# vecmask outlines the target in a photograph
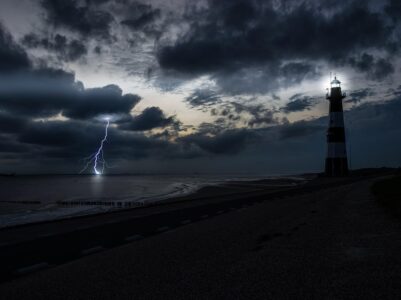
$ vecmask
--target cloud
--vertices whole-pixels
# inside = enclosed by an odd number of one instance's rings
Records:
[[[274,114],[278,113],[275,109],[271,109],[262,104],[250,104],[244,99],[239,98],[234,101],[213,103],[213,108],[210,109],[210,114],[218,119],[214,120],[214,124],[210,123],[202,123],[198,130],[202,131],[206,128],[210,129],[214,127],[218,131],[231,128],[231,129],[246,126],[244,127],[255,128],[279,124],[281,120]],[[254,99],[249,100],[253,101]]]
[[[212,74],[219,86],[225,91],[233,94],[248,93],[265,93],[281,87],[287,87],[318,76],[317,64],[324,62],[338,66],[349,65],[348,59],[365,50],[387,51],[390,46],[394,27],[389,26],[381,12],[370,10],[367,4],[355,1],[350,1],[335,5],[321,5],[316,1],[301,2],[289,1],[258,1],[227,0],[225,1],[208,1],[208,7],[203,10],[194,10],[194,14],[187,17],[190,25],[187,30],[178,35],[168,43],[160,42],[157,54],[158,62],[163,70],[186,74],[189,78],[203,74]],[[394,72],[391,63],[387,58],[374,57],[375,65],[370,69],[363,69],[371,78],[382,80]],[[352,66],[358,68],[357,63]]]
[[[17,71],[29,69],[31,67],[31,63],[25,51],[17,44],[15,42],[12,37],[5,29],[0,22],[0,73]]]
[[[70,120],[68,121],[42,121],[34,122],[19,133],[18,140],[22,145],[30,145],[31,150],[36,149],[37,155],[37,159],[59,159],[76,165],[78,170],[80,166],[79,160],[93,152],[97,147],[100,139],[104,133],[104,124]],[[109,127],[109,140],[105,146],[108,158],[113,159],[136,159],[150,156],[159,157],[171,146],[168,142],[150,137],[146,137],[141,134],[134,134],[123,132],[113,127]]]
[[[34,151],[29,145],[18,142],[13,135],[5,134],[0,134],[0,158],[3,162],[9,159],[15,159],[19,162],[23,157],[24,155],[28,155]]]
[[[57,69],[44,68],[13,76],[8,76],[2,79],[2,83],[0,83],[0,109],[29,117],[50,117],[60,114],[66,117],[76,119],[88,119],[107,114],[116,115],[128,115],[132,109],[141,99],[138,95],[130,94],[123,95],[121,89],[115,85],[110,85],[100,88],[95,88],[85,89],[82,84],[75,82],[74,74]]]
[[[315,119],[277,125],[265,128],[249,129],[235,129],[225,130],[212,124],[204,125],[199,133],[183,138],[182,142],[197,146],[207,153],[222,156],[242,153],[234,160],[239,166],[242,159],[247,161],[250,170],[253,161],[264,161],[265,165],[273,167],[267,170],[271,172],[275,169],[284,173],[284,170],[295,172],[310,170],[322,171],[326,148],[326,133],[328,122],[327,116]],[[347,145],[352,144],[350,155],[355,168],[370,166],[396,166],[401,163],[399,154],[401,150],[401,143],[397,137],[401,132],[401,120],[398,116],[401,112],[401,98],[397,97],[390,101],[382,103],[375,102],[363,104],[345,112]],[[386,153],[389,157],[383,157],[381,153]]]
[[[166,161],[171,170],[205,169],[209,170],[260,170],[264,172],[304,170],[320,170],[325,157],[327,117],[290,123],[281,118],[283,114],[308,110],[315,104],[315,99],[303,94],[292,95],[289,102],[272,107],[258,100],[271,101],[259,96],[321,77],[322,67],[351,67],[371,80],[383,81],[398,72],[396,56],[399,50],[398,1],[389,0],[384,9],[358,1],[290,1],[233,0],[209,1],[204,5],[170,2],[171,12],[164,11],[164,3],[158,7],[134,1],[90,0],[55,1],[41,0],[48,32],[31,34],[22,39],[24,46],[32,49],[24,50],[4,28],[0,27],[0,149],[2,162],[14,161],[13,167],[22,169],[28,159],[41,169],[54,162],[53,170],[66,170],[72,165],[80,169],[79,159],[93,152],[104,132],[104,123],[98,118],[106,114],[114,116],[106,151],[107,159],[139,163],[159,166],[159,159]],[[185,128],[176,117],[167,115],[158,107],[149,107],[134,115],[132,111],[140,100],[140,95],[126,94],[116,84],[88,89],[76,80],[73,72],[44,66],[55,61],[30,61],[27,51],[31,55],[45,52],[46,58],[57,59],[55,65],[75,68],[77,60],[86,58],[88,62],[106,55],[129,71],[147,74],[150,79],[161,74],[174,87],[180,82],[206,74],[214,86],[203,85],[184,98],[188,107],[209,111],[215,121],[205,122],[178,136]],[[363,103],[346,111],[347,141],[352,143],[353,162],[360,166],[400,162],[401,144],[397,141],[401,132],[399,90],[391,90],[395,100],[380,104]],[[368,87],[350,92],[348,102],[357,102],[375,95]],[[109,45],[112,34],[122,42]],[[272,95],[276,102],[281,99]]]
[[[355,104],[360,102],[369,96],[371,96],[375,94],[371,88],[363,88],[365,89],[360,89],[352,92],[348,94],[348,99],[343,102],[347,103],[355,103]]]
[[[86,89],[81,92],[76,99],[71,99],[69,107],[65,108],[62,112],[63,115],[70,118],[81,119],[86,119],[95,117],[101,115],[122,115],[126,114],[128,115],[133,108],[140,100],[140,96],[132,94],[122,94],[122,90],[116,85],[109,85],[101,88],[96,88]]]
[[[240,114],[244,113],[249,115],[251,117],[247,121],[247,126],[253,127],[263,125],[271,125],[279,123],[279,120],[275,116],[275,111],[265,107],[262,105],[248,105],[232,102],[231,105],[233,106],[236,113]]]
[[[217,103],[221,102],[221,100],[218,94],[214,91],[210,89],[207,89],[203,88],[201,89],[197,89],[193,91],[190,95],[185,98],[185,101],[192,107],[205,107],[217,104]]]
[[[280,124],[266,128],[232,129],[225,129],[223,124],[203,124],[197,132],[172,141],[151,135],[147,136],[137,131],[121,130],[118,125],[110,127],[109,140],[105,147],[108,160],[127,163],[133,160],[141,161],[148,158],[154,161],[169,158],[169,164],[174,165],[176,170],[185,170],[185,166],[191,165],[191,170],[201,170],[206,162],[203,158],[208,158],[210,166],[209,171],[234,170],[238,171],[246,166],[248,172],[258,171],[271,172],[288,172],[321,171],[325,158],[327,117],[302,121],[289,124]],[[8,133],[0,133],[0,156],[3,161],[11,158],[18,162],[16,166],[27,160],[39,163],[44,170],[55,160],[55,168],[48,170],[69,170],[73,167],[78,171],[81,166],[80,159],[93,152],[104,132],[104,124],[82,120],[50,121],[38,121],[25,124],[19,120],[13,120],[10,114],[7,122],[3,113],[1,119],[8,127],[1,126],[2,131],[7,128]],[[347,135],[347,141],[352,143],[352,161],[354,167],[392,165],[401,163],[399,156],[401,149],[398,137],[401,133],[401,122],[399,116],[401,109],[400,97],[384,103],[366,103],[345,112]]]
[[[389,59],[381,58],[376,58],[372,55],[364,53],[359,57],[356,58],[352,56],[349,60],[350,65],[354,67],[356,70],[364,72],[368,75],[369,78],[376,80],[380,80],[384,79],[395,72],[394,67],[390,62]]]
[[[399,22],[399,18],[401,15],[401,4],[396,0],[389,0],[385,8],[385,12],[391,17],[394,22]]]
[[[25,36],[22,41],[25,46],[32,48],[42,48],[50,52],[55,52],[59,59],[69,62],[70,61],[75,61],[85,56],[88,51],[84,43],[76,39],[71,40],[69,41],[64,35],[57,34],[51,39],[45,37],[41,37],[36,34],[32,33]]]
[[[214,124],[208,123],[202,123],[200,128],[201,132],[205,128],[215,128],[219,131],[241,127],[256,128],[267,126],[275,125],[281,122],[280,118],[276,116],[277,110],[269,108],[262,104],[250,104],[244,99],[239,98],[234,101],[227,102],[222,102],[215,105],[210,110],[210,114],[215,117],[219,117],[214,122]],[[249,100],[253,101],[254,99]]]
[[[2,76],[0,84],[0,109],[8,112],[30,117],[46,117],[56,115],[66,106],[70,105],[69,101],[75,91],[73,87],[74,82],[74,78],[73,74],[61,70],[49,69],[42,69],[38,70],[29,70],[22,73],[18,73],[6,76]]]
[[[163,112],[159,107],[148,107],[140,114],[131,118],[130,120],[119,125],[119,128],[126,130],[137,131],[144,131],[153,129],[158,128],[163,128],[172,125],[177,125],[177,122],[174,117],[166,117]]]
[[[237,68],[240,66],[283,59],[303,58],[323,58],[338,59],[347,54],[352,50],[369,46],[380,47],[390,33],[378,14],[370,12],[367,7],[355,4],[343,6],[341,11],[328,18],[316,10],[305,5],[297,5],[288,12],[271,9],[272,6],[261,1],[238,1],[231,1],[209,2],[209,10],[199,24],[195,24],[189,32],[172,46],[161,47],[159,54],[159,61],[162,67],[191,72],[201,72],[217,70],[227,67]],[[335,47],[340,39],[342,47]]]
[[[1,132],[6,133],[13,133],[21,131],[21,130],[29,124],[29,120],[25,118],[18,116],[2,111],[0,111],[0,124]]]
[[[312,122],[305,121],[301,121],[295,122],[291,124],[287,124],[280,126],[279,131],[279,136],[281,140],[300,138],[304,138],[304,137],[318,133],[324,133],[326,129],[326,124],[321,124],[321,118]]]
[[[155,9],[150,5],[137,2],[132,2],[134,3],[130,3],[128,7],[126,7],[127,13],[129,16],[120,23],[126,26],[133,30],[143,30],[147,26],[153,24],[156,19],[160,17],[161,13],[160,9]]]
[[[96,88],[85,88],[82,83],[76,81],[74,73],[41,65],[33,67],[24,49],[14,43],[11,36],[1,28],[0,56],[9,58],[12,53],[19,60],[11,60],[4,73],[0,72],[0,112],[1,160],[10,167],[19,165],[31,167],[36,164],[35,172],[40,172],[47,169],[48,163],[60,168],[68,168],[72,165],[80,166],[79,160],[93,152],[98,145],[99,139],[104,133],[104,123],[97,118],[106,115],[112,115],[114,125],[109,128],[109,133],[113,138],[114,144],[109,144],[107,154],[112,158],[129,160],[150,157],[161,157],[170,153],[179,153],[178,146],[161,137],[153,136],[145,136],[141,131],[157,128],[163,128],[168,126],[171,132],[179,130],[180,122],[174,117],[166,117],[161,109],[157,107],[146,108],[136,119],[131,116],[131,111],[140,100],[140,96],[133,94],[123,94],[121,89],[114,84]],[[130,131],[121,130],[120,124],[125,124],[130,127]],[[52,47],[60,46],[58,41]],[[36,40],[41,43],[45,41]]]
[[[284,62],[282,63],[274,61],[268,62],[270,64],[247,67],[242,68],[234,71],[230,69],[223,69],[214,73],[213,78],[220,89],[220,92],[229,95],[235,95],[246,94],[251,95],[264,94],[274,92],[280,88],[286,88],[308,79],[315,79],[321,75],[314,64],[309,62]]]
[[[77,32],[86,37],[93,36],[95,37],[110,38],[110,31],[111,23],[115,20],[109,12],[98,9],[98,5],[89,5],[95,1],[81,5],[78,1],[74,0],[65,1],[63,0],[42,0],[41,3],[47,14],[47,21],[54,26],[68,29],[72,31]],[[96,1],[96,4],[100,4],[107,1]]]
[[[303,96],[302,94],[296,94],[290,97],[290,102],[288,102],[285,106],[281,108],[282,111],[286,113],[297,112],[311,109],[311,107],[315,104],[314,102],[315,98],[307,96]]]
[[[79,145],[79,147],[84,149],[87,144],[91,144],[100,133],[98,127],[84,122],[80,122],[48,121],[49,122],[42,121],[33,122],[33,123],[19,134],[19,141],[25,143],[45,146],[60,147],[64,147],[68,148],[75,145]]]
[[[181,142],[188,145],[195,145],[207,153],[219,155],[231,155],[236,154],[240,152],[245,149],[247,145],[251,140],[255,138],[255,133],[248,130],[242,129],[240,130],[227,130],[220,133],[212,137],[202,133],[194,134],[185,137],[180,139],[180,143]]]
[[[309,62],[289,62],[291,63],[286,63],[282,65],[279,71],[279,76],[281,81],[284,81],[283,86],[287,87],[298,84],[302,82],[307,79],[315,79],[322,75],[316,68],[314,64]]]
[[[374,69],[370,74],[370,76],[374,79],[380,80],[385,78],[394,73],[395,69],[394,67],[388,59],[385,59],[381,58],[376,61]]]

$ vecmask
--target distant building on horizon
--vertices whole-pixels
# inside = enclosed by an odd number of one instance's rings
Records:
[[[327,133],[327,154],[325,164],[325,174],[330,177],[343,176],[348,175],[348,164],[346,147],[345,136],[345,132],[342,100],[347,96],[341,90],[341,82],[335,77],[331,84],[330,92],[326,95],[326,99],[330,101],[329,118],[329,125]]]

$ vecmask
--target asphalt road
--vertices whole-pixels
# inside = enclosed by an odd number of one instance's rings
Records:
[[[0,248],[1,272],[0,299],[108,299],[112,298],[137,299],[253,299],[279,298],[340,299],[399,299],[401,290],[400,223],[388,216],[369,195],[369,180],[339,187],[330,187],[326,184],[277,193],[268,197],[261,194],[255,196],[164,211],[131,219],[18,243]]]

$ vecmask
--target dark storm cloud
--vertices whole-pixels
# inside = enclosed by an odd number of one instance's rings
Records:
[[[46,86],[47,83],[46,80],[54,80],[62,85],[70,86],[74,84],[75,80],[75,74],[72,72],[64,70],[59,68],[55,68],[43,66],[37,68],[33,68],[27,72],[19,73],[22,74],[22,78],[25,74],[29,80],[31,78],[38,79],[34,83],[38,84],[42,81],[44,82],[43,86]]]
[[[398,22],[400,17],[401,17],[401,3],[397,0],[389,0],[388,3],[385,8],[386,13],[392,18],[394,22]]]
[[[195,89],[190,95],[185,98],[185,101],[192,107],[205,107],[213,105],[217,103],[221,102],[221,100],[219,96],[215,91],[208,89]]]
[[[28,119],[18,116],[2,111],[0,111],[0,124],[1,132],[6,133],[11,133],[18,132],[30,123]]]
[[[256,67],[264,66],[264,76],[258,76],[269,86],[270,82],[281,75],[290,85],[301,82],[304,76],[314,71],[313,62],[321,60],[338,65],[348,65],[347,58],[366,49],[388,50],[394,28],[388,25],[383,14],[369,10],[366,2],[350,1],[332,6],[322,6],[312,1],[297,3],[293,0],[286,6],[284,1],[236,1],[209,1],[208,8],[188,18],[191,25],[189,30],[172,44],[159,45],[158,60],[162,68],[192,75],[214,73],[219,84],[227,91],[234,89],[241,92],[236,83],[232,84],[232,78],[252,82],[258,69]],[[392,72],[392,66],[387,58],[374,58],[374,67],[364,70],[375,79],[382,79]],[[304,61],[303,65],[298,63],[299,60]]]
[[[80,121],[73,121],[59,121],[35,122],[21,132],[18,137],[19,142],[23,145],[30,145],[31,150],[35,148],[39,150],[36,156],[46,158],[59,158],[74,163],[93,152],[98,146],[99,140],[104,134],[104,124],[96,124]],[[138,134],[128,134],[111,127],[109,129],[110,143],[107,143],[107,153],[109,158],[117,157],[130,159],[147,157],[151,155],[156,156],[161,156],[171,145],[167,142]]]
[[[321,75],[315,68],[311,63],[299,62],[294,62],[292,63],[287,63],[281,66],[280,71],[278,75],[285,80],[285,86],[289,86],[301,83],[304,79],[315,79]]]
[[[276,61],[271,61],[268,65],[249,67],[245,67],[235,71],[231,69],[223,69],[214,73],[213,77],[223,93],[232,95],[241,94],[264,94],[268,92],[272,92],[281,87],[285,88],[300,83],[304,80],[309,79],[315,79],[322,74],[320,73],[313,64],[305,62],[286,62],[280,63]]]
[[[364,53],[358,58],[353,57],[349,59],[350,65],[354,67],[356,70],[361,71],[367,73],[368,77],[372,79],[379,80],[383,79],[394,73],[394,66],[390,63],[389,59],[379,58],[377,59],[372,55]]]
[[[324,160],[326,143],[325,136],[328,121],[327,116],[317,119],[274,126],[262,129],[227,129],[217,124],[203,124],[198,132],[178,139],[174,142],[130,131],[123,131],[111,126],[109,133],[110,139],[106,146],[108,159],[124,159],[129,160],[146,158],[159,159],[168,158],[176,160],[206,157],[211,159],[216,158],[216,162],[233,156],[235,160],[226,160],[231,165],[245,160],[247,166],[263,161],[265,166],[271,166],[270,171],[287,171],[296,172],[313,169],[319,170]],[[58,159],[58,171],[67,163],[70,167],[75,161],[77,169],[82,165],[79,159],[93,152],[104,132],[104,124],[69,120],[65,121],[34,122],[26,126],[22,126],[19,133],[9,134],[1,134],[1,141],[8,141],[4,144],[0,142],[1,159],[11,158],[20,159],[28,157],[46,161]],[[360,166],[382,165],[400,162],[399,156],[401,145],[397,138],[401,133],[401,100],[397,98],[391,101],[383,103],[364,104],[346,112],[347,139],[352,141],[352,153],[359,153],[351,157],[355,165]],[[385,150],[386,156],[381,155]],[[180,163],[186,165],[185,160]],[[278,170],[273,169],[277,165]]]
[[[96,118],[109,113],[118,117],[109,128],[110,139],[106,146],[106,158],[131,160],[145,158],[171,160],[172,168],[188,169],[189,160],[179,162],[174,159],[203,158],[189,162],[195,166],[219,171],[242,166],[251,172],[258,168],[266,172],[283,172],[299,168],[320,170],[325,157],[327,117],[290,123],[278,118],[281,113],[308,110],[315,100],[304,95],[294,95],[286,106],[280,109],[271,109],[233,97],[228,101],[222,101],[233,94],[247,93],[256,98],[258,93],[274,92],[277,87],[288,87],[320,76],[319,62],[340,66],[349,66],[373,79],[380,81],[395,73],[394,56],[398,49],[394,28],[400,15],[398,1],[390,0],[384,12],[374,12],[362,1],[282,1],[234,0],[210,1],[208,9],[187,10],[183,26],[178,19],[172,32],[160,28],[163,12],[149,5],[123,0],[86,0],[58,1],[43,0],[47,21],[60,33],[50,36],[34,35],[24,40],[26,46],[43,48],[65,61],[76,61],[91,52],[107,54],[113,44],[86,44],[90,37],[110,38],[113,25],[123,25],[123,33],[132,33],[134,43],[142,44],[141,36],[156,30],[158,45],[157,58],[163,71],[174,76],[177,81],[206,73],[218,85],[214,90],[202,89],[196,90],[184,100],[193,108],[206,108],[217,120],[187,131],[186,136],[176,136],[184,126],[173,116],[168,116],[159,107],[149,107],[134,117],[130,113],[141,98],[137,95],[125,94],[115,85],[88,89],[76,81],[73,73],[41,66],[33,68],[26,52],[0,27],[0,74],[5,75],[0,77],[0,145],[1,159],[15,159],[16,168],[27,158],[44,168],[51,159],[58,159],[55,169],[59,171],[74,164],[81,167],[79,160],[95,151],[104,132],[104,122]],[[347,141],[352,142],[353,161],[361,166],[400,162],[401,102],[398,98],[382,104],[362,104],[346,111]],[[356,102],[374,95],[368,88],[349,93],[349,101]],[[36,119],[60,115],[68,119],[40,121]],[[130,8],[125,13],[115,14],[118,10],[107,9],[118,6]],[[400,90],[391,90],[393,96],[399,95]],[[183,28],[189,28],[185,34],[179,31]],[[167,35],[159,39],[160,31]],[[240,124],[248,129],[236,129]],[[383,19],[388,14],[392,19]]]
[[[42,48],[48,51],[57,53],[59,59],[66,61],[73,61],[77,60],[86,55],[88,51],[84,43],[76,39],[71,40],[69,41],[65,36],[58,34],[55,35],[53,39],[50,39],[45,37],[41,37],[36,34],[32,33],[25,36],[22,41],[25,46],[32,48]]]
[[[72,99],[70,102],[70,106],[63,110],[62,114],[69,118],[84,119],[95,117],[99,115],[117,114],[129,114],[132,109],[141,99],[138,95],[128,94],[123,95],[121,89],[115,85],[109,85],[104,87],[87,89],[80,93],[74,102]]]
[[[110,38],[110,31],[111,23],[115,20],[109,12],[98,9],[98,5],[90,5],[90,3],[99,4],[106,2],[107,1],[90,1],[86,3],[81,3],[75,0],[71,0],[67,1],[63,0],[42,0],[41,3],[47,14],[48,22],[57,27],[62,27],[79,33],[85,36],[96,36],[106,38]]]
[[[85,89],[82,84],[75,82],[74,74],[55,69],[42,69],[30,71],[26,73],[4,78],[0,84],[0,109],[29,117],[50,117],[61,113],[65,117],[77,119],[87,119],[109,114],[116,115],[125,115],[129,114],[131,110],[140,100],[139,95],[129,94],[123,95],[121,89],[115,85],[111,85],[100,88],[95,88]]]
[[[302,58],[306,57],[339,59],[353,50],[362,47],[379,47],[386,42],[390,32],[383,22],[378,14],[369,11],[366,7],[356,4],[348,5],[340,12],[328,18],[305,5],[299,5],[289,12],[283,14],[273,9],[261,1],[210,1],[209,14],[203,24],[196,24],[183,39],[179,39],[175,45],[160,48],[159,60],[162,67],[175,69],[190,72],[200,72],[216,70],[224,67],[254,63],[266,62],[278,59]],[[341,47],[337,46],[341,40]]]
[[[98,55],[100,55],[102,52],[102,48],[100,46],[96,46],[93,50],[94,53]]]
[[[28,145],[21,143],[16,140],[14,136],[6,134],[1,134],[0,132],[0,159],[6,159],[11,158],[18,159],[22,158],[20,156],[27,153],[28,154],[34,150]]]
[[[6,31],[0,22],[0,72],[8,72],[24,70],[30,68],[31,64],[27,54],[18,44],[16,44],[11,35]]]
[[[358,103],[360,102],[369,96],[375,95],[371,88],[364,88],[366,89],[362,89],[354,91],[348,94],[348,99],[343,102],[350,103]]]
[[[174,117],[166,117],[162,110],[158,107],[150,107],[145,109],[142,113],[132,118],[127,122],[122,123],[119,127],[124,130],[139,131],[143,131],[150,130],[156,128],[163,128],[171,125],[175,125],[177,121],[176,121]]]
[[[387,96],[393,97],[397,97],[401,96],[401,85],[400,85],[396,88],[392,88],[388,89],[387,94]]]
[[[261,104],[250,104],[242,103],[238,102],[223,102],[219,105],[215,105],[210,111],[211,115],[219,117],[215,122],[215,124],[211,127],[203,127],[206,128],[211,128],[214,126],[218,125],[219,131],[229,128],[234,128],[241,123],[251,128],[277,124],[280,122],[279,118],[275,116],[276,110],[268,108]],[[209,124],[211,123],[203,123],[202,125]],[[201,131],[204,128],[200,127]]]
[[[306,120],[259,129],[233,129],[227,130],[212,124],[203,124],[201,132],[182,138],[181,142],[197,146],[207,153],[220,155],[244,153],[252,150],[250,158],[243,154],[245,159],[251,162],[254,156],[267,161],[274,165],[277,160],[280,170],[295,168],[299,170],[306,168],[319,170],[324,160],[326,145],[326,133],[328,122],[327,116],[311,120]],[[372,166],[393,165],[397,162],[401,163],[399,155],[401,148],[401,143],[397,137],[401,132],[401,120],[398,116],[401,112],[401,97],[388,102],[382,103],[370,103],[359,106],[345,112],[347,140],[352,144],[352,159],[357,167]],[[388,153],[389,157],[382,157],[382,151]],[[302,163],[296,162],[302,159]]]
[[[278,123],[278,119],[274,116],[275,111],[265,107],[262,105],[248,105],[232,102],[231,105],[233,105],[235,112],[239,114],[245,113],[251,116],[247,123],[248,126],[253,127],[261,125],[270,125]]]
[[[252,131],[243,129],[239,130],[230,130],[224,131],[212,137],[202,133],[194,134],[185,137],[180,139],[181,143],[195,145],[204,151],[208,153],[219,155],[229,155],[236,154],[246,148],[247,144],[251,142],[256,136]]]
[[[108,131],[113,138],[114,144],[108,146],[108,156],[126,160],[150,157],[160,157],[180,153],[176,145],[166,140],[172,136],[172,132],[167,138],[146,137],[140,131],[156,128],[168,127],[171,132],[180,131],[180,122],[174,117],[166,117],[158,107],[153,107],[146,109],[137,117],[132,117],[130,113],[132,109],[140,100],[139,95],[129,94],[123,94],[121,89],[114,84],[99,88],[84,88],[82,83],[75,81],[75,74],[59,69],[49,68],[44,66],[33,67],[24,50],[16,44],[8,33],[2,30],[1,35],[0,54],[9,61],[5,72],[0,72],[0,145],[1,159],[9,163],[11,159],[17,165],[26,160],[40,164],[45,161],[56,160],[55,164],[59,167],[74,165],[81,166],[79,159],[88,155],[94,151],[98,145],[100,137],[104,136],[104,122],[96,118],[106,115],[112,115],[112,122],[125,122],[134,132],[120,130],[118,126],[111,126]],[[37,118],[53,117],[60,114],[68,119],[61,121],[37,120]],[[16,57],[19,59],[8,59]]]
[[[100,136],[100,128],[83,122],[68,122],[58,121],[44,122],[41,121],[33,123],[19,134],[19,141],[25,143],[45,146],[62,147],[67,147],[71,145],[80,145],[79,147],[85,148],[85,144],[94,142],[96,136]]]
[[[395,70],[394,67],[388,59],[386,59],[380,58],[382,59],[378,59],[375,64],[375,69],[370,74],[370,76],[374,79],[380,80],[385,78],[390,75],[394,73]]]
[[[376,103],[368,103],[361,105],[350,111],[346,120],[350,126],[359,132],[353,136],[358,136],[359,139],[368,139],[373,140],[376,138],[380,138],[388,133],[389,134],[401,131],[401,118],[399,118],[401,111],[401,97],[399,96],[389,101]],[[399,139],[395,139],[394,142],[394,147],[398,147],[401,146]],[[368,138],[364,133],[369,132]],[[385,147],[382,145],[377,145],[377,147]]]
[[[137,2],[133,2],[128,5],[127,10],[128,17],[120,23],[134,30],[141,30],[146,26],[152,24],[156,19],[160,17],[161,12],[160,9],[155,9],[150,5]]]
[[[313,97],[305,96],[302,94],[294,94],[296,95],[291,96],[289,100],[290,100],[281,110],[286,113],[297,112],[301,111],[308,110],[315,104],[314,101],[315,100]]]
[[[311,122],[305,121],[301,121],[295,122],[291,124],[282,125],[279,129],[279,135],[281,140],[291,139],[298,138],[304,138],[305,136],[312,135],[318,133],[324,133],[327,127],[326,124],[315,124],[320,122],[320,120],[316,120],[318,121]]]
[[[6,76],[2,76],[0,84],[0,109],[4,111],[29,117],[51,116],[59,113],[63,107],[69,105],[70,95],[74,81],[74,75],[61,70],[47,69],[42,69],[37,71],[33,70],[29,70],[25,72]]]
[[[107,3],[113,1],[111,0],[86,0],[87,3],[97,5]]]

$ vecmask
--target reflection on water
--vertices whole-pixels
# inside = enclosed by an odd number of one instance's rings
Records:
[[[92,191],[92,195],[95,197],[99,197],[102,195],[103,191],[103,185],[106,177],[97,175],[98,176],[90,176],[90,187]]]

